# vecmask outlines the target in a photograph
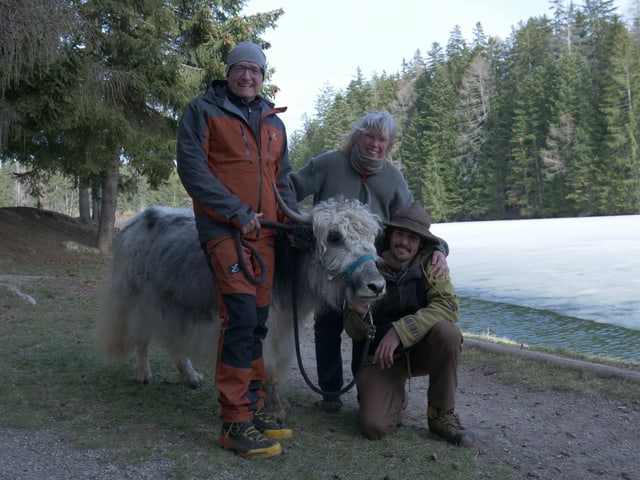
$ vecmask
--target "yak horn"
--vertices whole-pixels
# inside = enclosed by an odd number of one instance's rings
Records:
[[[278,204],[288,219],[295,223],[310,224],[312,223],[312,215],[307,212],[297,212],[291,209],[283,200],[275,183],[273,183],[273,187],[276,197]]]

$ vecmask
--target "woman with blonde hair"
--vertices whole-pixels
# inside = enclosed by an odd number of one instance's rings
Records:
[[[309,160],[307,164],[299,170],[288,175],[298,202],[312,195],[314,204],[338,196],[358,200],[364,204],[383,221],[388,221],[395,210],[414,201],[403,173],[391,162],[391,151],[397,139],[398,128],[394,118],[386,111],[375,111],[366,114],[356,121],[342,145],[337,149],[323,153]],[[343,385],[342,358],[341,354],[342,312],[333,310],[316,311],[314,326],[317,370],[319,386],[324,391],[322,405],[323,409],[328,412],[340,411],[343,405],[339,395]],[[439,275],[449,273],[445,255],[446,247],[442,246],[433,256],[434,272]]]

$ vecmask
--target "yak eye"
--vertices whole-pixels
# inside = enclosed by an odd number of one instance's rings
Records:
[[[329,244],[333,245],[337,245],[341,243],[342,243],[342,236],[340,232],[332,231],[328,234],[327,240]]]

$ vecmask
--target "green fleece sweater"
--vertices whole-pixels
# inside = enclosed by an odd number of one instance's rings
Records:
[[[341,197],[360,200],[364,204],[368,204],[370,211],[378,215],[382,221],[387,221],[396,209],[407,204],[412,201],[413,197],[400,170],[387,161],[380,172],[367,176],[359,174],[352,166],[349,157],[338,150],[334,150],[319,155],[313,158],[303,167],[299,171],[289,173],[290,181],[299,202],[312,195],[314,204],[332,198]]]

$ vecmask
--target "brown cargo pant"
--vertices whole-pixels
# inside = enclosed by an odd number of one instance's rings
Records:
[[[428,403],[439,409],[447,411],[455,407],[455,394],[457,387],[457,373],[463,338],[460,329],[453,322],[443,321],[436,324],[426,336],[396,360],[391,368],[383,369],[371,363],[365,365],[357,378],[357,386],[361,429],[364,436],[370,439],[380,439],[400,424],[403,418],[408,399],[405,389],[406,382],[409,378],[429,375]]]

